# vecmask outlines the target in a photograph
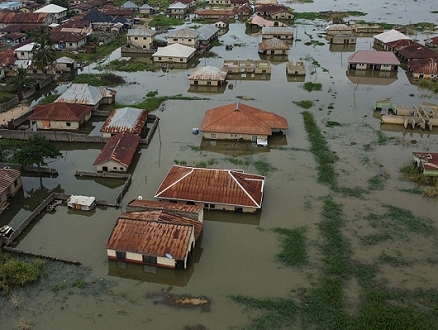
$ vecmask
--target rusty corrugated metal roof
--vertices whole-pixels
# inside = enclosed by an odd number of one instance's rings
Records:
[[[87,34],[85,33],[68,32],[66,31],[53,30],[50,32],[50,36],[53,42],[77,42],[81,40],[83,40],[87,38]]]
[[[196,239],[201,235],[203,227],[203,223],[192,219],[174,214],[160,210],[154,210],[150,211],[137,211],[124,213],[120,215],[120,218],[128,219],[132,220],[153,221],[167,223],[186,225],[190,225],[194,227],[194,234]]]
[[[260,208],[262,203],[265,177],[252,174],[247,174],[242,171],[236,170],[210,169],[173,165],[155,194],[155,198],[161,199],[190,201],[203,203],[231,205],[241,207]]]
[[[131,206],[140,208],[144,208],[144,210],[161,210],[165,211],[167,210],[172,211],[172,210],[188,212],[195,213],[199,213],[203,208],[197,205],[184,204],[180,204],[151,200],[147,200],[135,199],[128,203],[128,207]]]
[[[195,38],[199,37],[200,33],[198,31],[188,28],[181,28],[183,29],[179,29],[172,31],[168,34],[168,38]]]
[[[122,132],[115,135],[110,138],[106,143],[93,164],[94,166],[111,160],[121,164],[128,168],[136,151],[136,149],[140,140],[140,136],[139,135],[126,132]]]
[[[402,47],[397,50],[400,55],[409,60],[415,59],[434,58],[438,58],[438,54],[432,50],[425,46],[418,43],[415,43],[404,47]]]
[[[52,103],[44,105],[39,105],[35,107],[35,111],[30,115],[28,119],[33,120],[42,120],[65,121],[82,121],[91,111],[94,107],[79,104],[61,103]]]
[[[107,243],[106,248],[118,251],[131,252],[150,256],[165,257],[167,253],[174,259],[179,260],[184,259],[186,254],[190,247],[190,238],[195,228],[191,225],[186,225],[167,223],[154,221],[134,220],[119,218],[115,227]]]
[[[126,107],[113,110],[108,117],[102,127],[100,131],[102,132],[109,133],[122,132],[124,131],[136,134],[140,134],[143,128],[147,121],[148,111],[140,109],[130,107]]]
[[[76,104],[91,105],[93,106],[99,103],[102,98],[102,96],[98,88],[91,86],[87,84],[77,83],[73,83],[64,93],[55,100],[55,102],[74,103]]]
[[[410,72],[417,73],[432,75],[438,74],[438,59],[436,58],[428,58],[424,59],[414,59],[408,62],[409,70]]]
[[[290,47],[286,42],[275,37],[269,39],[265,39],[260,43],[259,44],[259,48],[262,50],[288,50],[291,48]]]
[[[238,102],[214,108],[206,111],[200,130],[206,132],[228,133],[262,135],[272,135],[272,129],[288,129],[288,124],[285,118],[270,112],[246,105],[239,102]]]
[[[6,25],[13,24],[44,24],[49,14],[47,13],[27,13],[7,11],[0,11],[0,24],[8,24]]]
[[[15,169],[9,168],[0,168],[0,195],[4,193],[11,186],[14,181],[20,177],[20,171]]]
[[[220,81],[225,81],[228,71],[222,68],[218,68],[211,66],[204,66],[206,67],[201,67],[195,68],[189,76],[188,79],[191,80],[199,80]]]

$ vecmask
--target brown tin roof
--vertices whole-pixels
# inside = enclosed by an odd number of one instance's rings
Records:
[[[221,81],[225,81],[228,71],[222,68],[218,68],[211,66],[204,66],[206,67],[201,67],[195,68],[189,76],[188,79],[191,80],[202,80]]]
[[[239,207],[261,208],[265,176],[244,173],[242,170],[234,170],[212,169],[189,167],[174,165],[168,173],[155,194],[155,198],[161,199],[180,200],[214,204],[233,205]]]
[[[184,259],[186,255],[186,251],[190,248],[190,238],[195,229],[192,225],[168,223],[164,222],[145,220],[131,220],[120,217],[107,243],[106,248],[118,251],[131,252],[151,256],[164,257],[168,254],[174,259],[179,260]]]
[[[127,132],[123,132],[115,135],[110,138],[106,143],[93,164],[93,165],[97,165],[112,160],[125,166],[128,168],[136,151],[141,136]]]
[[[50,103],[52,104],[40,105],[36,106],[34,112],[30,115],[28,119],[33,120],[41,120],[64,121],[81,121],[91,112],[92,108],[91,106],[83,105],[79,104],[63,103]]]
[[[11,24],[44,24],[48,15],[48,13],[26,13],[18,12],[4,11],[0,11],[0,23],[8,25]]]
[[[409,60],[415,59],[434,58],[438,58],[438,53],[435,52],[429,48],[425,46],[418,43],[415,43],[398,49],[398,53],[406,59]]]
[[[4,193],[11,185],[14,181],[20,177],[20,171],[15,169],[9,168],[0,168],[0,195]]]
[[[409,71],[416,73],[430,74],[430,75],[434,74],[438,74],[438,59],[436,58],[427,58],[423,59],[414,59],[410,61],[409,60],[408,66],[409,64]]]
[[[272,135],[272,129],[288,129],[288,124],[285,118],[270,112],[246,105],[239,102],[238,102],[214,108],[206,111],[200,130],[203,131],[223,133],[250,134]]]
[[[140,209],[142,207],[143,211],[154,210],[159,210],[168,211],[172,212],[172,210],[179,211],[194,213],[199,213],[203,208],[200,206],[196,205],[184,204],[180,204],[151,200],[133,199],[127,206],[127,208],[134,207]]]
[[[275,37],[269,39],[265,39],[260,43],[259,44],[259,48],[262,50],[289,50],[290,48],[285,41],[279,39]]]
[[[87,34],[85,33],[67,32],[65,31],[53,30],[50,32],[50,36],[53,42],[77,42],[81,40],[83,40],[87,38]]]
[[[124,213],[120,215],[120,218],[130,219],[131,220],[154,221],[166,223],[178,224],[185,225],[189,225],[194,227],[194,235],[196,240],[201,234],[203,227],[203,223],[192,219],[171,213],[161,210],[151,210],[149,211],[137,211]]]

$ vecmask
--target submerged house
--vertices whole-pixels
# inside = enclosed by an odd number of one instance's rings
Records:
[[[298,62],[289,61],[286,66],[286,69],[287,75],[296,76],[305,76],[306,74],[306,69],[305,62],[303,61],[296,61]]]
[[[262,30],[261,35],[262,33],[262,39],[270,39],[276,37],[274,38],[291,42],[293,40],[294,36],[294,32],[292,27],[280,27],[276,26],[278,27],[263,27]]]
[[[141,137],[138,135],[126,132],[122,132],[110,137],[97,157],[93,164],[96,168],[98,172],[127,172],[138,146]]]
[[[92,106],[58,102],[41,105],[36,106],[34,111],[28,118],[30,122],[31,126],[36,126],[38,130],[45,129],[72,130],[77,129],[88,121],[91,117]]]
[[[67,200],[67,206],[74,209],[79,210],[85,210],[89,211],[93,209],[96,205],[96,201],[95,197],[89,196],[75,195],[71,195]]]
[[[190,85],[198,86],[220,86],[226,83],[227,70],[210,66],[201,67],[195,68],[189,76]]]
[[[198,205],[210,210],[223,210],[250,213],[255,213],[262,205],[265,177],[254,174],[248,174],[241,170],[215,169],[200,168],[174,165],[169,171],[157,191],[154,197],[161,201],[168,201],[172,203]]]
[[[196,50],[195,48],[179,44],[180,43],[176,43],[163,47],[158,47],[158,50],[152,55],[155,62],[172,63],[188,63],[195,54]]]
[[[438,153],[422,152],[413,152],[414,159],[414,163],[419,170],[421,171],[424,176],[438,176]]]
[[[379,51],[359,50],[349,56],[348,61],[349,65],[348,69],[359,70],[389,71],[397,71],[400,64],[400,62],[395,54],[391,52],[383,51]]]
[[[258,138],[267,140],[274,132],[283,132],[288,129],[288,124],[286,118],[273,113],[269,112],[238,102],[206,110],[200,129],[205,139],[232,140],[240,140],[257,142]]]
[[[126,107],[113,110],[105,121],[100,130],[103,137],[107,138],[122,132],[127,132],[138,135],[140,136],[144,129],[146,124],[148,115],[148,111],[136,108],[129,107]]]
[[[268,55],[288,55],[289,53],[290,47],[286,42],[275,37],[268,39],[263,39],[259,44],[259,52]]]
[[[129,212],[120,215],[108,241],[106,247],[108,258],[114,260],[168,268],[186,269],[190,262],[197,239],[201,236],[204,223],[160,210],[153,211]]]
[[[416,79],[438,79],[438,58],[427,58],[423,59],[414,59],[408,62],[408,70],[412,76]]]
[[[10,197],[14,196],[22,187],[22,180],[21,176],[20,171],[12,168],[5,167],[0,169],[0,214],[9,204],[8,202]]]
[[[93,110],[97,109],[101,104],[109,104],[114,103],[115,99],[116,91],[105,87],[96,87],[86,84],[77,83],[73,83],[65,92],[54,101],[56,103],[60,102],[64,103],[79,104],[92,106]]]

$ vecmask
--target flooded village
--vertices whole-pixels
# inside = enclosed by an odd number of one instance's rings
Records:
[[[0,329],[109,329],[122,328],[171,329],[359,329],[437,329],[437,227],[435,187],[438,152],[436,117],[438,94],[419,85],[422,80],[434,81],[438,73],[435,63],[438,9],[432,0],[356,3],[340,0],[328,3],[317,0],[310,2],[282,2],[212,1],[194,5],[182,1],[159,6],[152,3],[123,2],[112,5],[69,4],[69,11],[93,21],[89,25],[70,21],[62,31],[63,17],[51,28],[53,37],[72,29],[91,29],[123,35],[123,44],[97,60],[86,62],[75,56],[107,42],[94,39],[94,46],[78,37],[70,46],[59,39],[53,43],[59,47],[77,47],[58,57],[59,65],[74,66],[78,77],[108,73],[123,77],[124,83],[108,87],[70,80],[57,69],[55,81],[31,66],[24,69],[51,83],[19,103],[0,110],[5,121],[0,130],[2,209],[0,215],[1,265],[8,265],[4,256],[24,261],[42,272],[33,282],[0,290]],[[39,136],[44,136],[60,153],[47,159],[42,174],[13,162],[11,154],[27,139],[37,144]],[[154,17],[182,18],[181,23],[165,30],[152,26]],[[128,62],[145,68],[132,71],[119,70],[111,65]],[[138,19],[113,21],[118,14],[129,12]],[[29,56],[33,51],[23,46],[11,56]],[[0,277],[3,286],[9,269],[2,267]],[[55,96],[50,102],[37,104],[48,96]]]

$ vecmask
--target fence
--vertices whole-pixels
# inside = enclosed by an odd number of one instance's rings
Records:
[[[4,103],[0,104],[0,112],[4,112],[14,106],[18,104],[19,104],[19,100],[17,96],[12,99]]]

